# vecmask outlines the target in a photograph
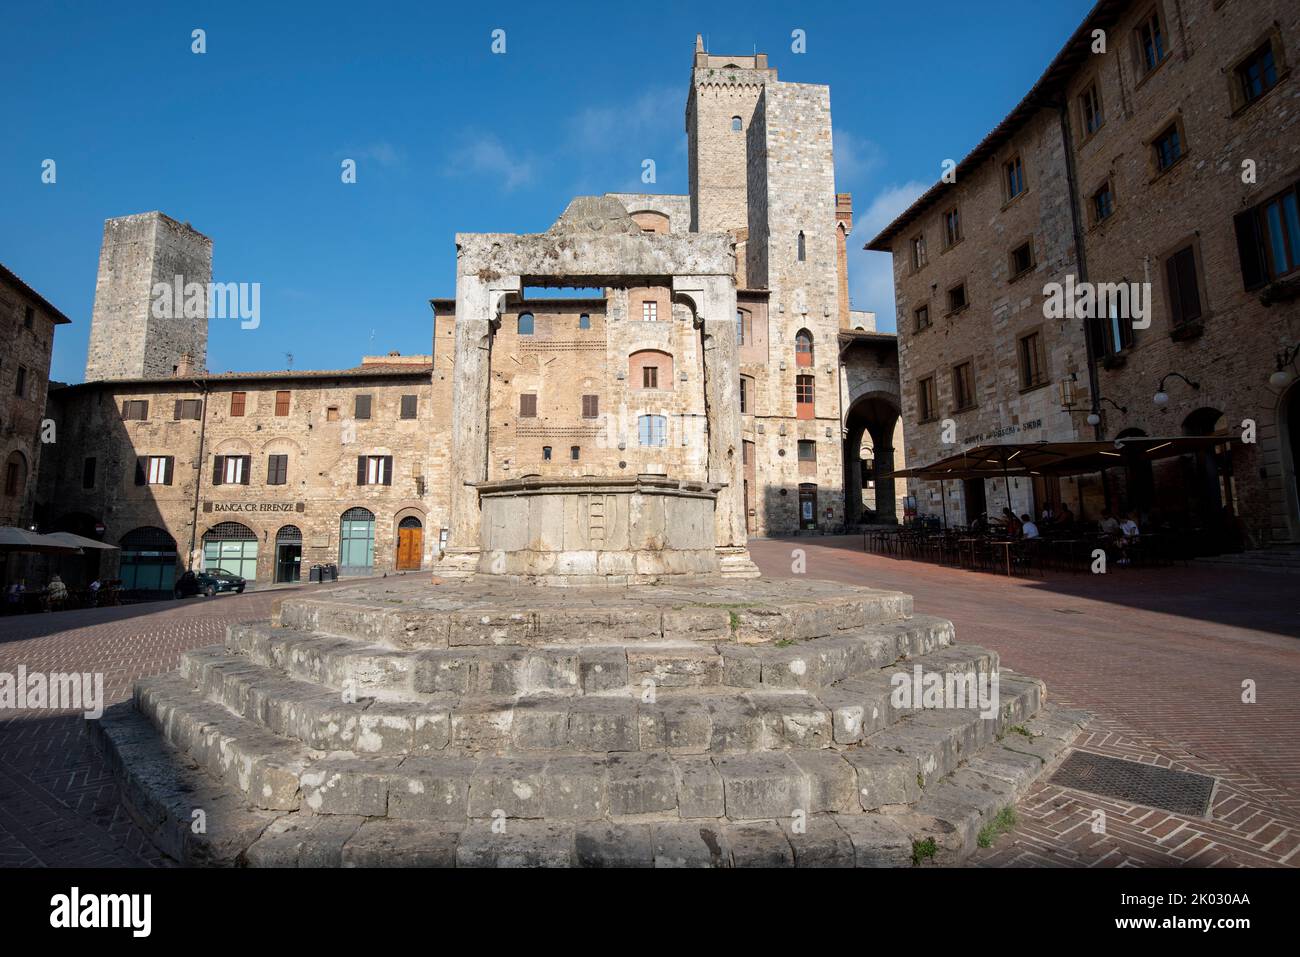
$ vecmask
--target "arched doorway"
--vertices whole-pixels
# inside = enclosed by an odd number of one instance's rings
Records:
[[[843,456],[845,471],[845,515],[847,523],[897,523],[895,480],[893,476],[894,460],[894,434],[901,413],[894,399],[885,395],[872,393],[860,397],[852,403],[845,418],[845,432]]]
[[[85,548],[82,555],[61,556],[58,562],[59,574],[69,587],[83,587],[101,578],[102,558],[105,554],[103,550],[92,548]],[[48,527],[49,532],[67,532],[94,540],[103,540],[103,526],[94,516],[83,512],[64,513]]]
[[[302,546],[302,534],[300,529],[293,525],[285,525],[278,530],[275,541],[275,582],[279,583],[300,581]]]
[[[339,569],[341,574],[362,575],[369,575],[373,569],[374,553],[375,517],[373,513],[363,507],[355,507],[346,511],[341,517],[340,526]]]
[[[235,522],[221,522],[204,533],[202,540],[203,550],[203,569],[207,571],[221,570],[251,582],[255,580],[257,571],[258,540],[255,532],[242,524]]]
[[[157,527],[145,526],[131,530],[120,538],[120,573],[122,590],[137,592],[142,597],[168,597],[173,594],[177,564],[177,549],[175,540],[166,530]]]
[[[1190,436],[1223,436],[1225,440],[1192,455],[1192,472],[1189,490],[1200,519],[1208,525],[1217,524],[1224,516],[1237,514],[1237,499],[1233,467],[1232,446],[1229,440],[1226,416],[1218,409],[1202,407],[1189,414],[1182,423],[1183,434]]]
[[[422,564],[422,522],[416,516],[407,516],[399,521],[397,540],[397,551],[396,566],[397,570],[418,570]]]

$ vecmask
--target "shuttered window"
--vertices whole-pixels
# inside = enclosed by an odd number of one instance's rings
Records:
[[[1203,315],[1198,283],[1195,251],[1191,245],[1177,251],[1166,260],[1166,275],[1172,323],[1176,326],[1195,321]]]
[[[230,416],[235,417],[240,417],[245,416],[247,393],[241,391],[239,392],[232,392],[230,400]]]
[[[357,482],[358,486],[375,485],[392,486],[393,462],[393,456],[370,456],[358,456],[357,467]]]
[[[287,485],[287,468],[288,454],[273,454],[268,456],[267,485]]]
[[[290,412],[290,391],[276,391],[275,408],[275,415],[279,417],[288,416]]]
[[[401,397],[400,418],[406,420],[417,418],[418,404],[418,395],[403,395]]]

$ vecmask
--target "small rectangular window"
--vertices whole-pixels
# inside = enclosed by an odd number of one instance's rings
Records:
[[[28,329],[32,329],[34,325],[35,312],[33,307],[27,304],[24,308],[24,327]]]
[[[1092,194],[1092,210],[1094,222],[1099,223],[1109,218],[1114,213],[1114,198],[1110,181],[1108,180]]]
[[[1019,338],[1019,355],[1021,388],[1030,388],[1042,385],[1046,382],[1042,336],[1038,331]]]
[[[967,307],[968,303],[965,285],[962,283],[949,289],[947,294],[948,302],[948,313],[955,313]]]
[[[919,270],[927,264],[927,255],[925,239],[923,234],[914,237],[911,242],[912,258],[912,266],[914,271]]]
[[[1016,156],[1006,163],[1004,168],[1005,174],[1005,181],[1008,201],[1020,195],[1025,189],[1025,183],[1023,165],[1021,157]]]
[[[93,489],[95,485],[97,461],[95,457],[86,457],[83,461],[82,489]]]
[[[931,322],[928,305],[923,305],[918,307],[914,311],[914,331],[918,332],[930,327]]]
[[[919,421],[923,423],[931,421],[937,417],[935,382],[933,375],[919,380],[917,384],[918,411]]]
[[[591,319],[589,314],[584,313],[579,316],[578,328],[581,330],[589,330],[591,327]]]
[[[1031,242],[1025,242],[1011,251],[1011,272],[1012,278],[1016,278],[1032,270],[1034,266],[1032,247]]]
[[[599,396],[592,394],[582,395],[582,417],[585,419],[594,419],[599,417]]]
[[[358,457],[357,464],[357,486],[376,485],[392,486],[393,474],[393,456],[388,456],[363,455]]]
[[[537,394],[520,394],[519,399],[519,416],[522,418],[529,418],[536,417],[537,413]]]
[[[962,411],[975,407],[975,396],[972,363],[966,362],[954,366],[952,372],[953,396],[955,411]]]
[[[371,419],[372,397],[369,393],[355,396],[354,413],[355,420],[367,420]]]
[[[283,390],[276,392],[275,403],[275,416],[280,417],[288,416],[290,412],[290,391]]]
[[[799,462],[815,462],[817,459],[816,442],[811,440],[799,440],[797,453]]]
[[[326,408],[326,421],[333,422],[338,421],[340,417],[339,408],[336,406],[331,406]]]
[[[1178,124],[1173,122],[1153,142],[1157,169],[1162,172],[1173,166],[1183,156],[1183,146]]]
[[[268,456],[268,462],[267,485],[287,485],[287,468],[288,454],[273,454]]]
[[[1253,103],[1274,87],[1278,81],[1277,65],[1271,41],[1266,41],[1241,63],[1237,67],[1235,71],[1243,98],[1245,104]]]
[[[796,376],[796,414],[798,418],[815,418],[815,385],[813,376]]]
[[[230,402],[230,417],[240,417],[245,415],[247,394],[242,391],[231,393]]]
[[[943,213],[946,247],[950,247],[961,241],[962,235],[959,210],[956,206]]]
[[[1104,119],[1100,97],[1097,86],[1093,83],[1080,95],[1080,105],[1083,122],[1083,131],[1085,137],[1092,135],[1103,125]]]
[[[201,400],[195,399],[179,399],[175,401],[174,414],[174,420],[197,420],[201,419],[201,413],[202,405]]]
[[[580,461],[581,450],[579,446],[572,446],[570,450],[570,457],[572,461]]]
[[[1166,278],[1170,304],[1171,320],[1176,327],[1201,318],[1202,314],[1195,250],[1189,245],[1172,254],[1166,261]]]
[[[1139,66],[1144,74],[1153,71],[1164,59],[1166,53],[1161,22],[1158,10],[1153,10],[1143,22],[1138,26],[1136,36]]]
[[[640,446],[661,447],[666,445],[666,417],[659,415],[641,415],[639,419],[639,436]]]
[[[27,370],[23,365],[18,365],[17,370],[14,395],[18,397],[26,397],[26,384]]]
[[[416,419],[418,410],[418,395],[402,395],[400,403],[400,418],[404,420]]]
[[[144,421],[148,419],[148,414],[149,404],[148,400],[126,400],[123,405],[123,419],[130,421]]]
[[[750,382],[749,378],[745,376],[741,376],[739,382],[739,404],[741,413],[746,414],[750,412],[750,401],[749,397],[750,389]]]
[[[657,302],[651,301],[642,302],[642,317],[643,321],[657,321]]]
[[[544,446],[542,449],[542,461],[548,462],[552,460],[552,446]]]
[[[642,368],[643,378],[642,387],[646,389],[658,389],[658,366],[646,366]]]

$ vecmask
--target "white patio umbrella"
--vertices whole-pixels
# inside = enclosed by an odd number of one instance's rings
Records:
[[[2,526],[0,530],[0,552],[21,552],[55,554],[82,554],[81,546],[57,540],[51,536],[41,535],[28,530],[12,526]]]
[[[43,536],[44,538],[85,550],[85,549],[104,550],[118,550],[119,546],[106,543],[69,532],[51,532]]]

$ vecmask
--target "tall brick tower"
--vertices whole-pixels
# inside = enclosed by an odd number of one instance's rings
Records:
[[[89,348],[85,370],[85,381],[170,377],[184,364],[182,357],[191,357],[194,371],[206,370],[208,290],[212,269],[212,240],[190,227],[156,211],[106,220],[96,283]],[[154,309],[156,284],[176,285],[178,276],[183,291],[184,284],[197,283],[203,287],[201,316],[187,316],[171,302],[171,317],[159,317]]]
[[[851,199],[836,195],[829,86],[782,82],[764,54],[725,56],[708,53],[697,36],[686,115],[693,231],[729,231],[736,237],[741,301],[766,301],[764,326],[753,338],[765,348],[762,357],[742,346],[742,376],[753,376],[757,401],[742,422],[761,467],[755,470],[753,506],[758,515],[754,531],[822,528],[843,522],[843,459],[838,361],[838,333],[847,309],[847,284],[841,249]]]

